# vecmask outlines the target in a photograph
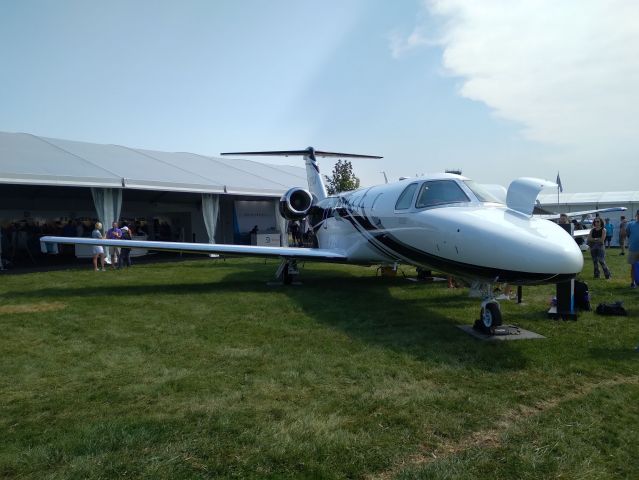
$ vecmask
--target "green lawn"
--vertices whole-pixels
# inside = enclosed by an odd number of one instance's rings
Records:
[[[375,276],[375,268],[308,264],[302,269],[303,286],[267,287],[277,265],[274,261],[235,259],[135,266],[128,271],[94,272],[88,269],[0,277],[0,475],[9,478],[434,478],[639,478],[639,354],[633,350],[639,341],[639,290],[630,290],[628,268],[615,249],[607,255],[614,275],[613,281],[592,280],[592,267],[588,258],[583,276],[589,284],[594,303],[624,300],[629,317],[600,317],[591,312],[581,314],[577,322],[551,321],[545,315],[554,288],[550,286],[524,288],[524,306],[502,301],[505,321],[543,334],[547,339],[489,344],[472,339],[454,326],[477,318],[480,301],[468,298],[466,289],[448,290],[445,283],[421,284]]]

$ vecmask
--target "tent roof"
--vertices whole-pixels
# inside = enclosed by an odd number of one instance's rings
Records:
[[[538,198],[542,205],[563,204],[611,204],[632,203],[639,202],[639,191],[620,191],[616,192],[602,192],[580,193],[560,193],[558,202],[557,194],[540,194]]]
[[[279,196],[292,186],[306,186],[305,168],[265,164],[248,160],[212,157],[191,153],[178,152],[174,153],[131,148],[117,145],[104,145],[49,138],[23,133],[0,132],[0,183],[118,188],[119,187],[150,190],[239,194],[248,195]]]

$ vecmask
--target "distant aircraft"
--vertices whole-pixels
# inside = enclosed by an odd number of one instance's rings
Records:
[[[318,151],[310,147],[304,150],[225,153],[221,155],[301,156],[305,159],[308,187],[293,187],[282,196],[279,206],[281,214],[289,220],[308,219],[317,239],[317,248],[274,247],[172,242],[108,240],[44,236],[41,242],[127,247],[189,252],[274,257],[282,259],[278,274],[284,283],[290,283],[295,260],[335,262],[363,265],[390,265],[407,264],[426,269],[435,269],[481,286],[482,297],[480,313],[481,324],[486,331],[503,323],[500,308],[493,294],[494,283],[504,282],[516,285],[555,283],[571,279],[583,269],[583,254],[571,236],[555,223],[532,215],[537,195],[544,187],[555,187],[556,183],[532,178],[520,178],[510,183],[504,203],[472,180],[457,174],[438,174],[412,178],[328,196],[317,163],[317,157],[362,158],[383,158],[375,156]]]
[[[572,236],[577,239],[588,236],[592,227],[592,221],[591,214],[617,212],[628,210],[626,207],[610,207],[608,208],[596,209],[573,212],[566,212],[565,215],[570,218],[581,217],[581,219],[578,223],[582,228],[572,230]],[[551,220],[558,220],[561,214],[540,214],[539,217]],[[580,247],[587,250],[585,243]]]

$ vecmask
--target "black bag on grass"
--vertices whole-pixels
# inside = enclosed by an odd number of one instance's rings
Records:
[[[574,295],[575,307],[583,311],[590,311],[591,309],[590,296],[587,283],[581,281],[575,280],[574,283]]]
[[[623,302],[617,301],[618,302],[608,304],[604,303],[599,304],[596,309],[596,313],[601,315],[608,316],[627,316],[627,312],[623,306]]]

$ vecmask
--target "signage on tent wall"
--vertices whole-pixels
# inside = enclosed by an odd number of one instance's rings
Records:
[[[234,202],[235,211],[235,215],[237,222],[237,228],[239,233],[246,233],[251,231],[256,224],[259,231],[263,232],[268,231],[276,231],[275,204],[271,201],[241,201],[239,200]]]

